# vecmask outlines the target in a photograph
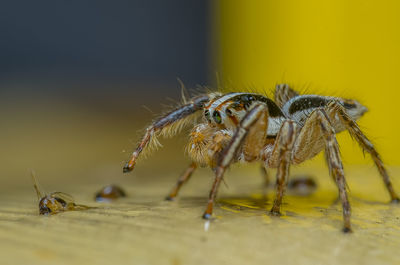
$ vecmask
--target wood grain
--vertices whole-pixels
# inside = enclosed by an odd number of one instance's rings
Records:
[[[153,171],[145,174],[128,185],[123,184],[129,196],[110,204],[95,203],[92,198],[99,185],[91,184],[77,186],[64,184],[59,189],[75,196],[78,203],[99,207],[86,211],[61,213],[50,217],[39,216],[34,193],[28,186],[2,192],[0,202],[0,264],[206,264],[399,264],[398,247],[400,243],[400,206],[386,204],[388,197],[376,171],[364,167],[347,170],[353,214],[354,233],[349,235],[341,233],[342,219],[340,204],[333,204],[336,197],[336,189],[324,169],[305,167],[294,171],[293,175],[311,173],[319,184],[315,194],[307,197],[286,196],[284,200],[283,209],[284,216],[280,218],[269,217],[266,212],[271,206],[274,192],[268,191],[267,202],[263,201],[261,185],[262,180],[255,168],[240,168],[234,167],[226,178],[229,188],[223,186],[215,212],[216,216],[209,224],[209,230],[205,231],[205,221],[200,218],[206,204],[207,192],[212,179],[209,171],[203,170],[195,174],[192,180],[184,187],[178,201],[168,202],[163,200],[177,175],[170,173],[162,175]],[[400,169],[391,168],[392,176],[400,174]]]

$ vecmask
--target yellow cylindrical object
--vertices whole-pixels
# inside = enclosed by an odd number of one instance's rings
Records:
[[[261,90],[272,90],[277,83],[287,82],[297,90],[320,94],[355,98],[371,110],[359,121],[360,126],[375,145],[387,164],[400,164],[400,142],[397,137],[400,133],[399,114],[400,100],[398,96],[400,87],[400,1],[392,0],[372,1],[362,0],[308,0],[304,1],[292,0],[277,1],[249,0],[221,0],[217,8],[216,17],[219,28],[217,34],[219,45],[217,49],[217,59],[218,71],[223,84],[233,90],[244,90],[250,87]],[[338,139],[346,163],[371,163],[364,158],[356,143],[342,133]]]

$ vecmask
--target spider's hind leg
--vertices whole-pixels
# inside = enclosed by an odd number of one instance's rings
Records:
[[[288,84],[277,84],[275,89],[274,100],[277,105],[281,108],[282,108],[284,104],[292,98],[297,96],[299,95],[297,92],[290,88]]]
[[[342,162],[340,155],[339,148],[336,138],[334,128],[331,123],[327,113],[322,107],[314,110],[307,119],[296,141],[294,156],[294,160],[298,162],[301,161],[301,158],[306,159],[309,154],[303,153],[304,147],[308,142],[310,150],[310,139],[314,137],[317,150],[320,145],[320,138],[324,141],[326,159],[328,164],[330,174],[336,183],[339,191],[339,197],[342,204],[343,211],[344,225],[343,232],[351,232],[351,221],[350,223],[351,209],[347,194],[345,177]]]
[[[340,120],[345,127],[349,132],[352,138],[356,140],[362,149],[370,154],[384,182],[386,188],[391,198],[391,202],[396,203],[400,202],[399,196],[395,192],[388,174],[386,169],[380,156],[373,145],[370,141],[361,130],[358,125],[347,113],[342,105],[335,101],[331,101],[327,107],[327,111],[331,117],[331,119],[336,116],[338,116]]]

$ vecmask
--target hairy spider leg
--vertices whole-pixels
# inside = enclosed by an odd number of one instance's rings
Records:
[[[301,129],[296,141],[293,155],[293,159],[296,163],[300,163],[308,158],[308,154],[304,152],[304,145],[310,145],[310,137],[314,137],[316,139],[322,138],[325,145],[325,152],[330,174],[335,181],[339,192],[339,197],[341,201],[343,210],[344,225],[343,232],[351,232],[351,224],[350,219],[351,213],[351,209],[347,194],[345,177],[338,144],[336,138],[334,129],[324,108],[316,108],[309,116],[306,120],[303,127]],[[318,140],[314,142],[315,147],[319,145]],[[309,146],[309,151],[312,152],[312,146]]]
[[[168,201],[174,200],[183,184],[185,184],[190,178],[197,167],[197,164],[194,162],[192,162],[182,175],[179,178],[177,182],[174,187],[170,193],[166,198],[166,200],[170,200]]]
[[[288,84],[277,84],[275,89],[274,98],[275,103],[281,108],[282,108],[284,104],[292,98],[297,96],[299,95],[297,92],[290,88]]]
[[[297,130],[297,125],[294,121],[290,120],[285,120],[281,126],[280,131],[278,135],[278,139],[275,141],[275,145],[274,152],[277,152],[278,156],[278,164],[276,176],[276,196],[272,207],[270,213],[275,216],[280,216],[280,209],[282,201],[287,184],[287,179],[289,175],[289,168],[291,163],[292,153],[293,147],[296,140]]]
[[[340,119],[352,137],[352,138],[356,140],[362,149],[370,154],[382,178],[386,188],[391,198],[391,202],[395,203],[399,203],[400,201],[399,197],[394,190],[389,176],[381,158],[379,154],[373,145],[370,141],[361,130],[358,125],[346,112],[342,105],[335,101],[333,101],[328,104],[327,108],[330,115],[331,119],[337,115]]]
[[[260,153],[264,145],[259,145],[253,146],[253,150],[249,152],[249,146],[246,147],[247,142],[252,141],[252,137],[259,136],[257,132],[262,131],[266,134],[268,123],[268,109],[266,105],[262,103],[258,103],[253,106],[242,119],[233,136],[228,145],[220,152],[215,155],[219,155],[218,162],[215,171],[215,177],[213,185],[209,195],[209,200],[205,211],[202,218],[207,219],[212,218],[213,206],[217,193],[220,184],[226,169],[237,157],[238,152],[242,146],[248,153],[247,155],[253,155],[256,153]]]
[[[268,188],[270,183],[270,177],[268,171],[269,173],[269,171],[265,165],[263,163],[260,168],[260,169],[263,179],[264,184],[263,184],[265,188]]]
[[[193,128],[188,146],[188,153],[193,152],[192,147],[193,145],[197,146],[195,148],[199,154],[195,155],[198,161],[200,156],[203,160],[207,160],[207,162],[203,161],[203,165],[208,164],[211,168],[215,168],[216,163],[215,158],[215,154],[221,151],[227,144],[231,138],[231,137],[222,131],[217,131],[210,135],[210,133],[205,131],[210,128],[204,124],[199,124]],[[177,196],[183,184],[187,183],[193,173],[199,165],[193,161],[179,178],[177,182],[170,193],[166,198],[166,200],[174,200]],[[270,177],[267,168],[263,162],[260,167],[261,172],[264,182],[264,189],[268,188],[270,183]],[[264,131],[264,128],[261,128],[261,131]]]
[[[177,196],[179,191],[183,185],[189,180],[191,176],[198,166],[208,166],[213,169],[217,163],[215,154],[220,153],[227,144],[232,137],[223,130],[217,130],[214,128],[212,128],[206,124],[202,123],[195,126],[192,130],[187,148],[187,151],[193,160],[193,161],[186,170],[180,177],[171,192],[166,198],[166,200],[173,200]]]
[[[191,102],[176,109],[168,113],[154,122],[154,123],[147,128],[145,134],[136,149],[132,154],[130,159],[125,165],[123,169],[124,173],[132,171],[140,154],[149,144],[153,138],[157,135],[162,134],[166,135],[175,133],[185,125],[186,118],[187,118],[199,110],[203,109],[204,105],[209,101],[209,97],[207,95],[203,95],[193,99]]]

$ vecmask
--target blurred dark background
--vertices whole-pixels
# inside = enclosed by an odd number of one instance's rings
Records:
[[[140,136],[137,132],[148,124],[155,115],[142,106],[148,107],[155,113],[159,113],[163,105],[174,105],[168,98],[178,101],[180,97],[180,88],[177,78],[181,79],[187,88],[209,84],[209,72],[214,73],[211,59],[212,33],[209,1],[183,0],[159,0],[141,1],[135,0],[97,1],[39,1],[17,0],[13,1],[1,1],[0,6],[0,117],[2,124],[0,135],[2,146],[0,153],[3,177],[30,184],[26,177],[29,168],[35,168],[40,178],[49,177],[54,178],[54,174],[72,176],[102,172],[103,164],[111,164],[111,172],[120,173],[123,162],[128,156]]]
[[[1,90],[13,89],[17,86],[34,89],[36,93],[43,91],[54,93],[77,93],[88,92],[108,96],[112,93],[122,92],[127,96],[133,96],[142,91],[141,86],[152,86],[152,93],[166,95],[179,94],[169,89],[177,87],[176,77],[181,78],[187,86],[206,84],[210,62],[209,53],[209,3],[205,1],[161,0],[139,1],[118,0],[113,2],[103,0],[91,1],[38,1],[19,0],[15,1],[3,1],[0,5],[0,72]]]

